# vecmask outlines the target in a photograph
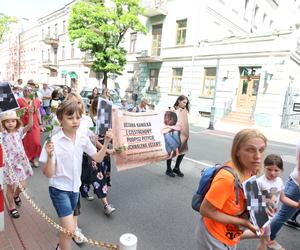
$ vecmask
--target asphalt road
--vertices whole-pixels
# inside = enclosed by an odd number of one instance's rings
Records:
[[[216,163],[221,163],[229,159],[232,135],[221,132],[205,130],[199,127],[190,127],[191,136],[189,144],[189,150],[182,164],[182,170],[185,174],[184,178],[171,178],[165,175],[165,162],[121,172],[117,172],[114,166],[112,170],[112,186],[108,197],[117,210],[111,217],[104,216],[101,202],[97,200],[92,201],[82,200],[82,213],[79,217],[79,224],[85,234],[90,238],[113,243],[118,243],[119,237],[125,233],[134,233],[138,238],[138,249],[147,250],[190,250],[195,249],[194,231],[199,215],[191,209],[190,205],[192,194],[197,187],[199,177],[202,167]],[[57,218],[48,194],[48,179],[42,175],[41,169],[34,169],[35,174],[29,182],[29,192],[38,205],[53,218]],[[294,153],[295,149],[292,145],[270,142],[266,153],[276,153],[283,156],[285,170],[283,174],[285,180],[295,164]],[[283,244],[286,249],[299,249],[299,231],[284,226],[278,238],[279,242]],[[239,245],[238,249],[255,249],[257,240],[245,240]],[[90,246],[84,245],[79,247],[74,244],[72,249],[96,249]]]

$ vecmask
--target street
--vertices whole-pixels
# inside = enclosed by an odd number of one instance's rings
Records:
[[[194,230],[200,215],[193,211],[190,205],[192,193],[196,190],[201,170],[205,166],[223,162],[229,159],[232,136],[225,132],[213,131],[198,127],[190,126],[190,132],[189,151],[183,161],[181,169],[186,174],[184,178],[171,178],[165,175],[165,162],[121,172],[117,172],[115,167],[112,167],[112,186],[107,199],[116,207],[116,211],[110,218],[104,215],[101,203],[96,198],[93,202],[82,199],[82,213],[79,217],[79,225],[87,237],[98,240],[113,243],[118,243],[119,237],[125,233],[134,233],[138,239],[138,249],[149,250],[188,250],[195,249]],[[48,181],[39,168],[34,170],[35,174],[29,181],[28,192],[36,203],[48,214],[57,221],[56,215],[48,194]],[[266,154],[273,153],[282,155],[284,162],[284,172],[282,176],[285,180],[295,165],[294,152],[294,146],[280,143],[269,142]],[[284,226],[280,232],[278,240],[286,249],[298,249],[299,245],[299,231]],[[257,240],[245,240],[239,245],[238,249],[255,249]],[[96,249],[88,244],[77,247],[74,243],[72,249]]]

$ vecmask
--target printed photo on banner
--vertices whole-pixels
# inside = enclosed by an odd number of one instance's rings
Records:
[[[155,112],[141,112],[137,113],[118,110],[113,110],[112,123],[113,132],[114,136],[113,141],[113,145],[116,151],[115,158],[116,165],[118,170],[123,170],[149,164],[160,161],[169,159],[185,152],[188,148],[187,144],[189,135],[188,128],[187,114],[184,110]]]
[[[267,226],[270,222],[270,221],[266,212],[266,202],[265,197],[264,197],[259,189],[255,176],[253,176],[250,178],[242,184],[243,186],[244,193],[246,197],[247,203],[247,208],[249,212],[251,221],[252,221],[253,225],[257,227],[258,228],[262,228]],[[261,234],[257,231],[257,235]]]
[[[112,128],[112,103],[109,101],[102,98],[99,98],[98,101],[97,113],[96,128],[96,134],[100,135],[104,135],[108,129]]]
[[[3,82],[1,83],[0,84],[0,113],[3,112],[10,110],[13,110],[19,108],[19,106],[12,91],[11,87],[8,82]]]

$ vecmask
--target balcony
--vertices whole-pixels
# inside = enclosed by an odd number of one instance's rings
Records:
[[[144,9],[144,16],[148,17],[152,17],[160,15],[167,15],[166,0],[142,0],[141,3],[141,5]]]
[[[42,64],[43,67],[49,69],[51,71],[56,71],[57,73],[58,69],[58,65],[54,63],[51,62],[53,61],[43,61]]]
[[[162,58],[160,56],[154,55],[149,55],[148,50],[143,50],[140,52],[140,56],[136,57],[139,62],[144,63],[145,63],[162,62]]]
[[[43,40],[44,42],[45,43],[52,46],[54,48],[58,48],[59,42],[59,37],[58,39],[57,35],[53,34],[47,34]]]
[[[92,63],[93,65],[94,60],[94,56],[89,53],[87,53],[82,57],[81,62],[82,64],[88,67],[91,67]]]

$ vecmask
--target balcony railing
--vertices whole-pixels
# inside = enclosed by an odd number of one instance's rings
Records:
[[[145,9],[144,14],[145,16],[150,17],[156,16],[159,15],[167,15],[167,11],[166,0],[142,0],[141,2],[141,6]]]
[[[90,67],[93,63],[95,59],[95,57],[89,53],[86,53],[82,58],[81,60],[82,64],[88,67]]]
[[[159,56],[153,55],[149,55],[149,51],[147,50],[142,50],[139,54],[139,56],[137,56],[137,60],[140,62],[145,63],[158,62],[162,62],[162,58]]]
[[[57,35],[55,34],[48,34],[44,37],[43,41],[47,44],[51,45],[53,48],[57,48],[59,44],[59,39]]]
[[[48,69],[52,71],[58,71],[58,66],[57,64],[52,62],[53,61],[43,61],[42,64],[43,67]]]

